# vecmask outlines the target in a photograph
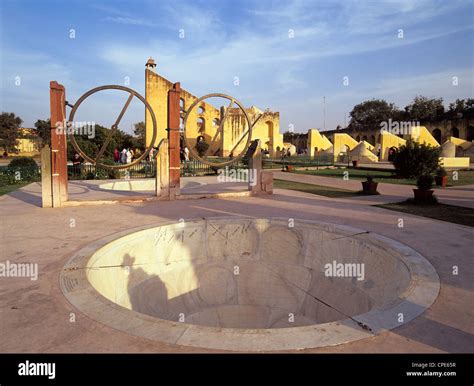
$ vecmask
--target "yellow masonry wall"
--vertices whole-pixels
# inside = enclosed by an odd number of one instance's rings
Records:
[[[406,140],[395,135],[385,131],[381,133],[381,149],[380,160],[383,161],[388,161],[388,158],[389,150],[392,147],[400,148],[399,147],[406,144]]]
[[[466,168],[468,169],[470,165],[470,158],[468,157],[440,157],[440,162],[443,167],[448,168]]]
[[[345,154],[346,150],[346,146],[347,147],[351,150],[358,145],[358,142],[346,133],[336,133],[333,138],[334,152],[335,157],[339,155],[339,153],[344,152]]]
[[[173,83],[164,78],[150,69],[145,69],[145,98],[150,104],[156,117],[158,133],[154,146],[158,144],[160,140],[167,137],[167,98],[168,92],[172,87]],[[197,107],[193,108],[186,125],[187,135],[190,145],[194,148],[196,136],[203,135],[207,143],[211,144],[220,122],[221,116],[221,110],[203,100]],[[260,138],[262,148],[268,150],[273,156],[277,150],[283,148],[283,134],[280,134],[279,113],[267,111],[263,112],[255,107],[246,109],[252,124],[260,114],[264,114],[252,129],[252,140]],[[229,112],[224,125],[224,136],[218,135],[208,155],[228,156],[234,146],[248,128],[245,118],[239,109],[233,108]],[[191,104],[198,98],[182,88],[181,95],[183,110],[188,110]],[[146,133],[146,144],[149,145],[151,141],[153,128],[150,114],[146,111],[145,119]],[[245,146],[245,138],[236,148],[232,154],[237,155]],[[198,120],[205,124],[198,128]],[[198,113],[200,107],[204,108],[202,113]],[[222,113],[226,112],[224,106]]]
[[[307,141],[308,155],[311,157],[315,156],[316,147],[318,150],[316,151],[322,151],[326,150],[332,146],[332,144],[326,136],[320,134],[320,132],[316,129],[309,129],[308,132],[308,143]]]

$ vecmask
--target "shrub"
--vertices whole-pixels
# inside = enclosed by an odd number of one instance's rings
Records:
[[[408,140],[406,145],[401,146],[394,159],[394,166],[398,175],[404,178],[417,178],[423,175],[433,175],[439,167],[439,157],[441,152],[441,148],[436,148],[429,145],[421,144]]]
[[[15,158],[9,163],[8,168],[27,167],[38,167],[37,163],[35,162],[33,158],[29,157],[17,157],[19,158]]]
[[[92,180],[96,179],[100,180],[109,179],[116,179],[120,178],[120,171],[116,169],[108,169],[97,167],[94,165],[87,164],[83,164],[73,167],[71,166],[68,168],[71,173],[71,177],[77,174],[78,170],[81,173],[79,179],[88,180]],[[116,165],[113,161],[106,159],[100,161],[107,165]]]
[[[86,173],[84,179],[87,180],[92,180],[96,178],[96,177],[95,173],[94,173],[90,171]]]
[[[12,160],[8,166],[5,173],[8,177],[7,178],[10,183],[16,183],[28,181],[34,181],[38,179],[40,175],[39,167],[35,161],[30,157],[19,157]]]
[[[433,184],[434,179],[433,179],[432,175],[420,175],[417,179],[417,187],[421,190],[430,190]]]
[[[97,168],[95,172],[95,179],[101,180],[110,178],[109,175],[109,170]]]
[[[97,168],[96,171],[97,179],[116,179],[120,178],[120,174],[117,169],[103,169]],[[104,159],[103,158],[102,163],[106,165],[115,165],[115,162],[109,159]]]

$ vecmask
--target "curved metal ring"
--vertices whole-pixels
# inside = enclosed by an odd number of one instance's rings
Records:
[[[74,148],[84,159],[98,167],[105,169],[127,169],[141,162],[150,152],[156,139],[157,133],[156,117],[149,103],[139,93],[132,89],[124,86],[116,85],[104,85],[92,89],[83,94],[75,103],[70,113],[68,123],[73,121],[74,116],[79,106],[86,98],[99,91],[111,89],[125,91],[134,96],[144,103],[146,108],[149,112],[152,120],[153,128],[153,133],[150,146],[146,147],[145,152],[137,159],[129,164],[121,165],[108,165],[98,162],[97,162],[99,158],[94,159],[85,154],[78,145],[72,132],[68,135]]]
[[[192,156],[202,162],[210,166],[216,167],[220,167],[224,166],[229,165],[238,161],[244,156],[247,150],[250,145],[252,132],[252,125],[249,118],[248,114],[242,104],[237,100],[231,96],[225,94],[217,93],[211,93],[203,96],[194,101],[192,105],[187,110],[183,120],[184,130],[184,139],[187,146]],[[191,147],[186,134],[186,127],[187,121],[193,108],[195,108],[201,101],[212,97],[219,97],[233,101],[243,112],[246,120],[248,124],[248,129],[247,140],[245,144],[244,148],[240,154],[231,160],[223,162],[212,162],[198,155],[196,151]],[[223,121],[219,123],[223,125]],[[224,128],[222,125],[222,131]]]

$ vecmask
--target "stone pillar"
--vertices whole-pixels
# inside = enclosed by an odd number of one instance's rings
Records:
[[[41,165],[42,199],[42,208],[53,208],[53,203],[51,173],[51,148],[47,145],[41,149]]]
[[[168,93],[168,129],[169,151],[169,190],[170,200],[173,200],[176,196],[180,194],[180,118],[180,83],[175,83]]]
[[[169,198],[169,169],[168,146],[168,140],[164,139],[159,150],[159,152],[156,158],[157,165],[156,166],[156,181],[155,186],[156,192],[156,196],[163,198]]]
[[[254,194],[259,194],[262,192],[261,183],[262,162],[261,145],[260,140],[257,140],[257,144],[256,148],[254,152],[251,156],[249,162],[249,184],[248,189]],[[251,182],[250,177],[252,177],[252,181]]]
[[[261,174],[261,189],[262,193],[271,194],[273,194],[273,172],[269,171],[262,171]]]
[[[267,194],[273,194],[273,173],[270,171],[263,171],[262,164],[261,141],[257,140],[258,142],[256,148],[249,161],[249,181],[248,189],[252,195]],[[252,180],[250,180],[251,176]]]
[[[56,125],[60,122],[64,126],[66,122],[65,101],[65,87],[52,80],[50,83],[50,108],[51,114],[50,118],[51,124],[51,165],[52,187],[52,201],[53,207],[60,207],[61,203],[67,201],[68,197],[67,151],[66,136],[66,127],[63,127],[64,130],[56,130]]]

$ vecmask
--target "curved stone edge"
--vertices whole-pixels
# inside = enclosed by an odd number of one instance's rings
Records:
[[[59,277],[61,290],[69,302],[80,311],[95,321],[133,335],[172,344],[208,349],[257,352],[266,351],[298,350],[338,345],[374,336],[407,323],[421,314],[435,302],[440,289],[439,275],[429,261],[413,249],[393,239],[358,228],[316,221],[295,219],[295,223],[302,223],[319,226],[331,231],[338,231],[370,243],[378,241],[396,251],[411,273],[411,284],[404,297],[399,303],[388,309],[374,309],[364,314],[339,321],[310,326],[275,329],[236,329],[199,326],[169,321],[142,314],[122,307],[108,300],[93,288],[87,278],[88,262],[97,250],[117,239],[150,228],[173,225],[180,226],[175,222],[162,222],[125,230],[102,238],[83,248],[71,257],[62,270]],[[215,217],[206,219],[189,219],[186,223],[198,223],[204,221],[246,220],[258,220],[238,217]],[[272,223],[288,222],[287,218],[264,218]],[[355,321],[363,323],[371,328],[372,332],[361,328]],[[399,314],[403,314],[403,322],[399,322]]]
[[[156,183],[154,178],[147,179],[133,179],[127,180],[125,179],[117,180],[110,182],[106,182],[98,185],[99,188],[103,190],[120,191],[151,191],[155,189],[155,183]],[[190,186],[185,186],[180,190],[189,190],[198,188],[207,185],[207,183],[199,181],[191,181],[193,184]]]

